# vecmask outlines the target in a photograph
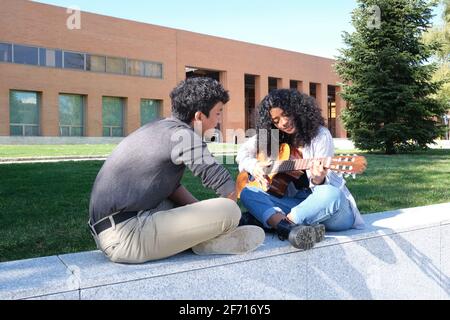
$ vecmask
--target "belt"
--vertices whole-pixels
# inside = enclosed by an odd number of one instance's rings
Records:
[[[132,218],[136,216],[141,211],[128,211],[126,212],[120,212],[116,214],[110,216],[96,223],[92,226],[90,224],[91,231],[96,231],[94,232],[98,235],[102,232],[112,227],[113,226],[112,221],[114,221],[114,224],[118,224]]]

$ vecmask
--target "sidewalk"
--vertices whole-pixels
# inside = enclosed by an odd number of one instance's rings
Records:
[[[306,300],[329,299],[399,299],[404,300],[411,299],[450,300],[450,203],[385,212],[364,216],[367,229],[327,234],[325,240],[309,251],[298,251],[287,243],[279,241],[276,236],[268,234],[264,244],[254,252],[238,256],[197,256],[188,251],[167,259],[139,265],[112,264],[100,251],[86,252],[10,262],[0,263],[0,299],[71,299],[75,300],[108,299],[182,299],[195,300],[218,299],[233,300],[285,299]]]

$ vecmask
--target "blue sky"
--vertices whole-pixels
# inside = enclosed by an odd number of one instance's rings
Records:
[[[275,1],[251,0],[135,0],[120,1],[102,0],[38,0],[37,2],[47,3],[64,7],[77,6],[85,11],[137,21],[180,29],[284,49],[330,58],[334,58],[338,53],[338,48],[342,47],[341,35],[343,30],[351,32],[353,29],[350,23],[350,13],[356,6],[356,0],[279,0]]]

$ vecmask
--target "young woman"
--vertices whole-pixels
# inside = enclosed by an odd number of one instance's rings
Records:
[[[240,196],[242,203],[257,220],[266,228],[275,229],[281,240],[289,239],[292,245],[301,249],[310,249],[315,243],[323,239],[325,231],[341,231],[353,228],[363,229],[364,224],[354,199],[345,185],[345,180],[339,175],[326,169],[320,161],[313,161],[311,168],[289,185],[285,196],[280,198],[265,192],[261,188],[249,187],[244,188]],[[248,140],[239,150],[237,160],[241,172],[246,171],[263,186],[267,186],[268,182],[263,169],[269,164],[257,160],[258,155],[262,153],[268,158],[273,157],[271,150],[277,150],[282,143],[286,143],[305,159],[325,158],[334,156],[334,147],[332,137],[328,129],[324,127],[324,120],[314,99],[295,90],[280,89],[273,91],[263,99],[259,107],[258,135]]]

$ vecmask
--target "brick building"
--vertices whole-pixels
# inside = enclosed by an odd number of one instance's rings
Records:
[[[83,12],[80,15],[80,29],[70,29],[67,24],[72,14],[64,8],[22,0],[0,0],[0,136],[85,137],[117,137],[126,136],[147,122],[159,116],[168,116],[170,112],[170,92],[179,82],[187,77],[205,75],[218,79],[230,93],[231,99],[224,111],[220,129],[249,129],[255,126],[255,108],[261,99],[273,88],[294,88],[316,97],[334,137],[346,137],[346,133],[339,120],[339,114],[346,104],[339,96],[339,79],[333,69],[334,60],[232,40]]]

